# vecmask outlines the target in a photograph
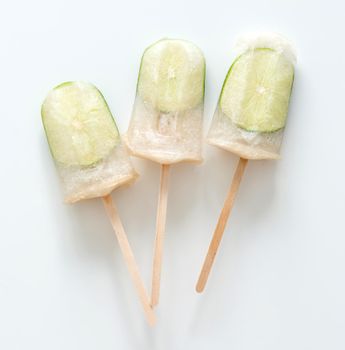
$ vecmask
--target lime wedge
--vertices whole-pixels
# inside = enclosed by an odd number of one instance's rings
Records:
[[[294,77],[294,68],[292,64],[285,56],[278,52],[267,48],[259,48],[244,53],[235,60],[230,69],[224,82],[220,98],[220,107],[224,114],[231,118],[236,125],[248,131],[261,132],[274,132],[284,127],[286,120],[290,95]]]
[[[98,89],[91,84],[82,82],[68,82],[60,85],[55,88],[49,93],[42,106],[42,119],[50,148],[53,156],[56,161],[67,166],[89,166],[98,162],[107,156],[119,141],[119,133],[110,111],[104,98]]]
[[[145,50],[142,58],[138,81],[138,85],[137,89],[139,94],[144,101],[150,103],[153,107],[162,112],[173,112],[186,110],[194,107],[203,101],[204,92],[205,70],[205,62],[202,52],[193,44],[182,40],[166,39],[162,39]]]

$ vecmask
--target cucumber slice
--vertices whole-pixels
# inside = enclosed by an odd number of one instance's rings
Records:
[[[163,39],[149,47],[144,53],[142,58],[138,81],[137,91],[144,101],[149,103],[158,110],[166,113],[186,110],[194,107],[203,101],[204,92],[205,70],[205,62],[202,52],[194,45],[186,41],[170,39]]]
[[[42,119],[50,148],[53,156],[56,161],[67,166],[89,166],[98,162],[107,156],[119,141],[119,133],[114,120],[104,98],[98,89],[91,84],[82,82],[66,82],[56,87],[49,93],[42,106]]]
[[[290,95],[294,77],[294,69],[293,65],[285,56],[278,52],[267,48],[259,48],[247,52],[238,57],[231,66],[224,83],[220,98],[220,107],[224,114],[231,118],[236,125],[248,131],[261,132],[273,132],[277,131],[285,126]]]

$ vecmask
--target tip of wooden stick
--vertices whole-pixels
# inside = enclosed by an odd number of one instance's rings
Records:
[[[157,306],[158,304],[158,300],[152,300],[151,303],[151,307],[153,308]]]
[[[199,282],[196,286],[196,288],[195,288],[197,293],[202,293],[204,290],[205,286],[204,285],[200,285]]]
[[[150,326],[153,327],[156,325],[156,320],[157,322],[155,314],[153,312],[151,313],[149,314],[151,315],[147,315],[147,319]]]
[[[153,283],[152,287],[151,302],[151,307],[153,308],[157,306],[159,302],[159,288],[160,284],[159,283],[161,281],[157,281],[159,282],[157,283]]]

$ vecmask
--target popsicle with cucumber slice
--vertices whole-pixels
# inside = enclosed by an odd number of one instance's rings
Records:
[[[116,125],[109,108],[103,96],[97,88],[89,83],[76,81],[63,83],[51,90],[43,103],[41,111],[44,128],[54,162],[62,180],[66,202],[71,203],[86,199],[101,197],[117,237],[122,252],[149,323],[154,324],[155,318],[136,263],[116,208],[110,194],[115,188],[134,181],[137,176],[126,150],[122,142]]]
[[[295,53],[292,45],[282,36],[273,33],[249,34],[240,38],[237,44],[238,55],[232,64],[226,76],[207,138],[209,143],[239,155],[240,159],[222,210],[197,283],[196,290],[200,292],[204,290],[211,269],[223,234],[240,185],[240,182],[249,159],[257,160],[262,159],[278,159],[284,129],[286,122],[290,97],[294,78]]]
[[[198,47],[188,41],[172,39],[162,39],[146,49],[142,57],[137,84],[136,96],[131,119],[127,135],[128,146],[133,155],[151,160],[161,164],[161,182],[159,195],[157,216],[155,249],[153,266],[152,289],[152,305],[154,306],[158,304],[163,243],[167,205],[169,165],[184,161],[197,162],[202,162],[201,152],[205,75],[205,62],[203,54]]]

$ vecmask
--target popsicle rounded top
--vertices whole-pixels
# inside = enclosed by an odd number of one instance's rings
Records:
[[[181,111],[192,108],[203,102],[204,90],[205,62],[201,50],[193,44],[184,40],[170,39],[162,39],[146,49],[142,57],[137,86],[138,93],[144,101],[149,103],[161,112],[168,112]]]
[[[282,138],[282,132],[286,122],[291,91],[294,79],[295,54],[291,44],[284,38],[274,33],[263,33],[244,36],[237,42],[236,49],[238,55],[229,69],[222,88],[217,109],[208,136],[209,142],[233,152],[244,158],[251,159],[274,159],[279,157],[279,151]]]
[[[107,195],[115,188],[134,179],[136,175],[125,149],[122,145],[118,129],[108,106],[101,92],[93,84],[78,81],[60,84],[50,91],[43,103],[41,111],[43,124],[52,155],[64,184],[66,202],[73,202],[83,199]]]

